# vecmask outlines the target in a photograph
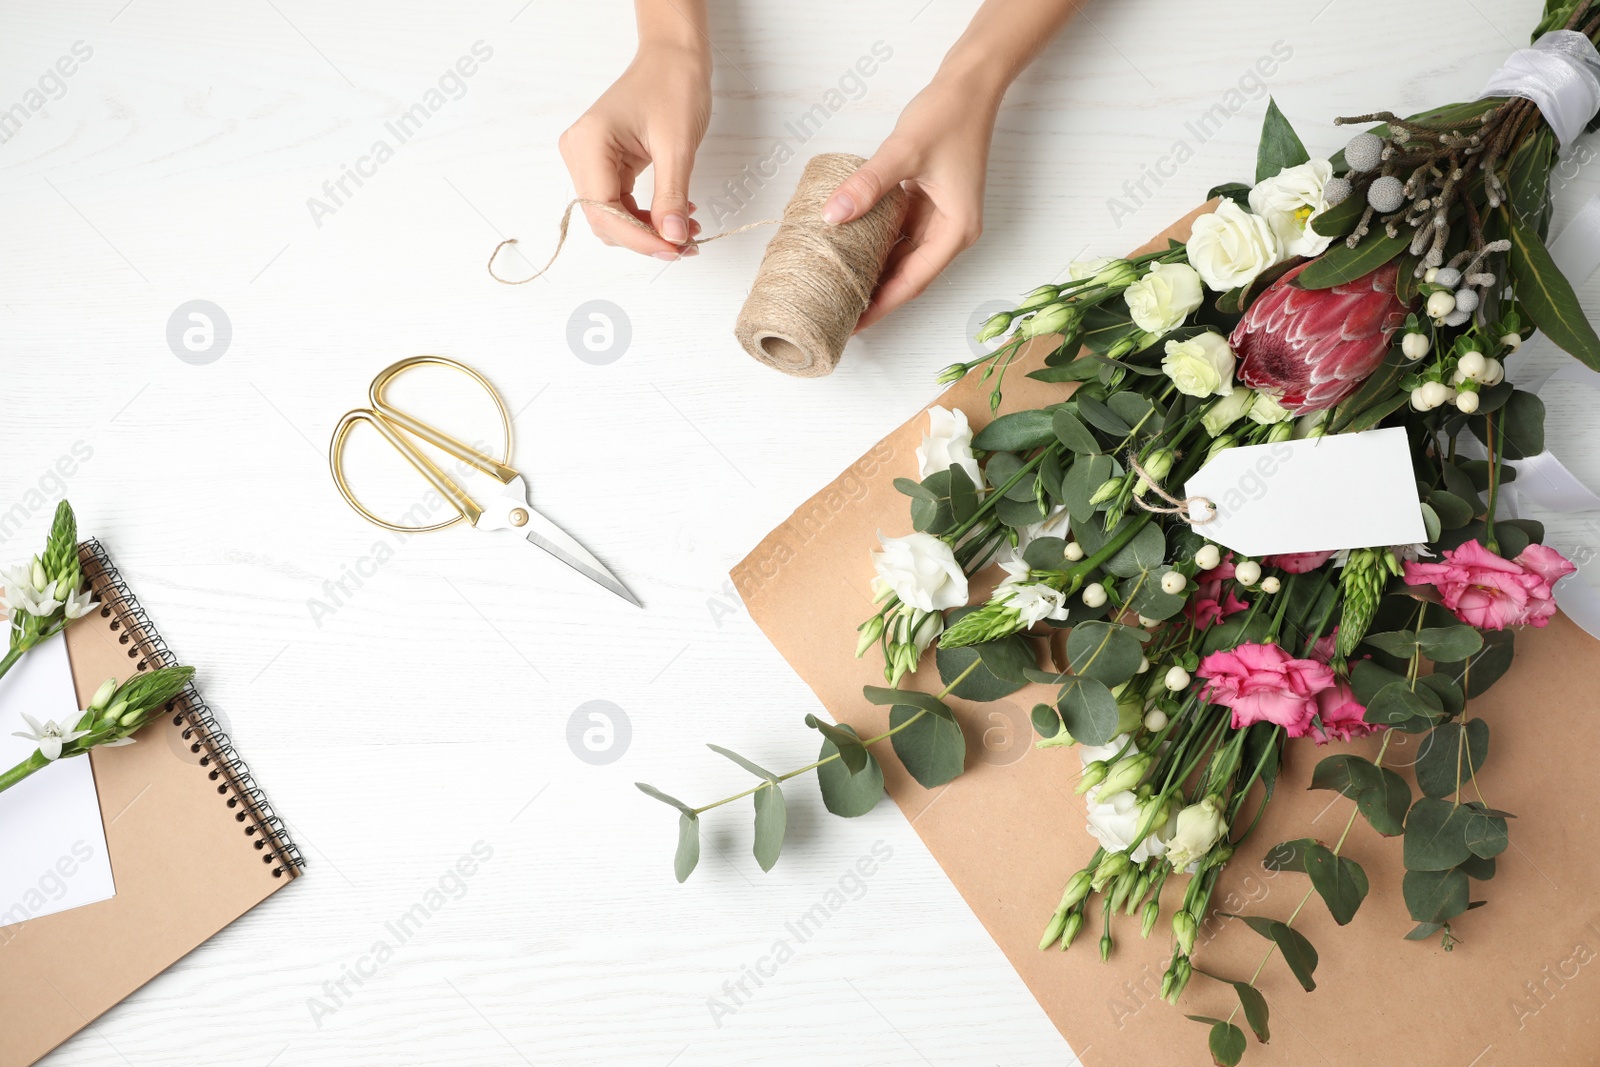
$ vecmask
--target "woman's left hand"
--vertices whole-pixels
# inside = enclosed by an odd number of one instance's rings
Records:
[[[864,329],[921,294],[958,255],[976,242],[981,234],[986,168],[998,101],[958,83],[935,81],[913,99],[875,155],[837,189],[823,208],[824,221],[835,225],[861,218],[892,186],[903,183],[911,199],[900,241],[892,248],[878,287],[855,330]]]

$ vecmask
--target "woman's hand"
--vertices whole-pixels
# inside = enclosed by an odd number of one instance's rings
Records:
[[[639,51],[626,72],[560,137],[559,148],[580,197],[608,203],[653,226],[659,237],[599,209],[583,205],[591,227],[601,241],[671,261],[699,251],[686,243],[700,232],[700,225],[690,217],[696,208],[687,197],[696,150],[707,131],[710,114],[710,51],[703,38],[668,41],[645,40],[642,33]],[[635,180],[646,166],[654,166],[651,210],[640,209],[633,196]]]
[[[895,128],[874,156],[838,188],[823,209],[824,221],[837,224],[860,218],[894,185],[904,183],[910,199],[900,241],[892,249],[876,292],[856,328],[861,331],[921,294],[954,259],[978,240],[981,233],[987,160],[999,97],[975,92],[953,81],[936,81],[909,102]]]

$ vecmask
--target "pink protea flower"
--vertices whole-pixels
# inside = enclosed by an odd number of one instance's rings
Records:
[[[1321,290],[1304,290],[1293,283],[1309,263],[1296,267],[1271,284],[1250,306],[1229,339],[1239,361],[1237,376],[1246,385],[1275,395],[1282,406],[1298,414],[1326,410],[1350,395],[1383,361],[1392,333],[1405,322],[1405,307],[1394,294],[1399,269],[1392,263],[1352,281]]]

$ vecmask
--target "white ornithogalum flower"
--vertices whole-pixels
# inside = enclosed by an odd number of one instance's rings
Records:
[[[904,603],[924,611],[940,611],[966,604],[968,594],[967,580],[949,545],[939,538],[922,531],[895,538],[879,538],[884,549],[872,553],[876,575],[872,583],[875,596],[880,600],[892,592]]]
[[[1226,820],[1221,811],[1221,803],[1217,798],[1208,797],[1183,809],[1176,815],[1174,832],[1170,840],[1167,857],[1174,871],[1181,871],[1190,864],[1204,857],[1221,839],[1228,829]]]
[[[25,581],[15,581],[15,577],[26,572],[19,567],[8,579],[5,589],[5,600],[13,616],[13,623],[21,613],[42,617],[52,615],[61,605],[61,601],[55,599],[55,582],[47,582],[41,587],[34,584],[30,578]]]
[[[1280,241],[1267,219],[1247,211],[1232,200],[1224,199],[1214,212],[1199,216],[1194,222],[1186,250],[1187,260],[1208,288],[1218,292],[1225,292],[1251,283],[1264,271],[1284,259]]]
[[[1015,610],[1023,626],[1031,626],[1046,619],[1062,620],[1067,617],[1066,593],[1041,583],[1030,581],[1031,571],[1025,562],[1006,562],[1001,564],[1008,574],[996,589],[993,599]]]
[[[1132,321],[1147,333],[1163,334],[1182,324],[1190,313],[1199,308],[1204,298],[1200,275],[1189,264],[1156,262],[1147,274],[1124,290],[1124,299],[1129,308]]]
[[[22,716],[29,728],[29,732],[17,732],[12,735],[36,743],[40,754],[48,761],[54,761],[61,757],[64,746],[87,735],[90,731],[77,729],[50,720],[41,725],[36,719],[24,712]]]
[[[1233,387],[1233,375],[1236,362],[1235,354],[1222,335],[1213,331],[1207,331],[1186,340],[1167,340],[1160,368],[1182,394],[1197,397],[1229,395]]]
[[[960,409],[948,410],[940,406],[934,406],[928,410],[929,428],[916,452],[920,478],[924,479],[953,465],[960,465],[976,485],[982,483],[979,468],[972,451],[973,435],[966,415]]]
[[[1278,239],[1284,257],[1298,256],[1313,257],[1327,250],[1332,238],[1318,234],[1309,224],[1328,207],[1325,188],[1332,175],[1332,167],[1327,160],[1313,160],[1306,163],[1284,168],[1275,176],[1262,180],[1251,191],[1248,198],[1252,210],[1267,221]]]
[[[96,605],[89,590],[85,588],[68,594],[62,604],[64,610],[65,618],[70,621],[79,619],[86,616]]]

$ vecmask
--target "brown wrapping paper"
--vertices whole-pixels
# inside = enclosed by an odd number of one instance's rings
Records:
[[[1379,837],[1358,817],[1344,850],[1369,874],[1372,890],[1350,925],[1337,928],[1318,897],[1307,903],[1296,922],[1320,953],[1316,991],[1306,994],[1275,955],[1258,980],[1271,1008],[1271,1043],[1250,1042],[1245,1065],[1439,1064],[1454,1067],[1556,1067],[1600,1063],[1600,799],[1592,787],[1600,744],[1600,645],[1561,616],[1545,630],[1519,633],[1516,666],[1470,710],[1491,726],[1491,752],[1478,781],[1489,804],[1518,814],[1494,880],[1474,885],[1474,897],[1489,901],[1453,924],[1462,942],[1452,951],[1401,939],[1412,927],[1400,893],[1401,841]],[[1070,749],[1033,750],[1029,709],[1054,691],[1033,685],[994,705],[951,701],[969,741],[966,772],[942,789],[924,790],[903,771],[886,741],[878,746],[888,791],[1073,1049],[1090,1066],[1209,1063],[1206,1029],[1184,1013],[1227,1017],[1237,1002],[1232,989],[1196,973],[1178,1009],[1159,1001],[1159,984],[1171,950],[1169,906],[1148,942],[1138,939],[1138,917],[1117,919],[1117,948],[1108,964],[1098,959],[1098,907],[1071,952],[1037,950],[1037,942],[1067,880],[1095,851],[1074,786],[1080,762]],[[854,659],[855,627],[872,613],[870,552],[877,534],[910,533],[907,500],[890,484],[895,476],[913,477],[926,416],[919,413],[881,441],[767,537],[731,574],[753,618],[834,718],[869,736],[887,730],[887,710],[866,704],[860,687],[884,684],[880,656]],[[1259,861],[1275,843],[1305,836],[1336,842],[1353,805],[1338,794],[1306,789],[1316,761],[1339,750],[1375,753],[1376,739],[1349,746],[1295,743],[1269,812],[1230,864],[1212,901],[1219,910],[1287,918],[1309,887],[1304,874],[1266,872]],[[1202,931],[1196,967],[1231,980],[1249,979],[1268,945],[1240,922],[1213,915]],[[1008,373],[1002,412],[1043,405],[1062,390],[1024,378],[1043,358],[1037,350]],[[948,389],[935,403],[964,410],[978,428],[988,420],[987,387],[971,376]],[[1396,737],[1386,761],[1408,776],[1418,738]],[[909,683],[931,693],[941,688],[930,658]],[[1139,251],[1185,236],[1197,210]],[[1187,881],[1169,880],[1168,898]]]
[[[143,728],[134,745],[91,752],[117,894],[110,900],[0,928],[0,1067],[27,1067],[290,881],[299,871],[273,854],[252,801],[241,799],[225,763],[192,749],[198,738],[169,713]],[[68,627],[67,646],[80,707],[108,676],[125,680],[159,653],[92,557],[84,553],[84,565],[99,601],[112,613],[95,612]]]

